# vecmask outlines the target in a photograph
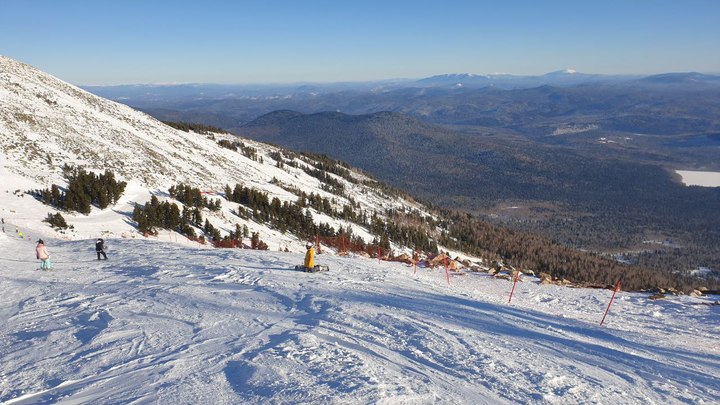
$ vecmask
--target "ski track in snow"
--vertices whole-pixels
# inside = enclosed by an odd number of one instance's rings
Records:
[[[108,261],[96,261],[91,241],[48,241],[56,269],[42,273],[32,258],[33,243],[0,235],[0,316],[2,320],[0,400],[10,404],[43,403],[374,403],[397,404],[453,403],[714,403],[720,394],[719,306],[702,305],[710,300],[680,296],[666,301],[649,301],[641,294],[619,293],[605,327],[598,324],[612,292],[538,285],[531,277],[519,284],[512,304],[507,303],[511,283],[482,274],[454,275],[448,287],[442,271],[420,268],[414,277],[409,266],[372,260],[318,255],[318,261],[331,265],[330,273],[308,274],[290,270],[303,256],[294,253],[202,249],[161,242],[137,240],[112,240]]]

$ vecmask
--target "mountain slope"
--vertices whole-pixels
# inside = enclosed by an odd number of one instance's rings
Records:
[[[69,223],[76,227],[66,235],[75,238],[93,236],[110,229],[117,234],[135,234],[131,215],[135,204],[144,204],[153,195],[168,200],[167,189],[180,183],[199,188],[213,198],[221,197],[226,186],[241,185],[268,194],[268,201],[277,198],[282,202],[295,203],[303,192],[332,201],[333,207],[341,211],[346,204],[366,212],[383,214],[389,208],[423,209],[415,202],[398,196],[392,200],[383,192],[375,189],[376,183],[362,174],[344,169],[345,175],[325,174],[324,181],[313,171],[329,162],[288,153],[279,148],[247,140],[240,142],[237,137],[227,134],[201,134],[176,130],[138,111],[87,93],[25,64],[0,56],[0,97],[3,101],[0,111],[0,172],[3,176],[2,193],[3,216],[10,226],[33,229],[35,233],[55,234],[42,221],[45,212],[56,213],[54,209],[24,195],[27,190],[46,189],[54,182],[63,188],[67,183],[61,169],[66,164],[100,172],[108,169],[129,183],[125,195],[112,210],[93,210],[89,217],[71,213]],[[251,232],[260,232],[262,238],[271,241],[271,249],[287,248],[302,249],[303,242],[293,235],[237,215],[238,204],[226,201],[219,213],[205,211],[208,219],[226,235],[237,226],[247,226]],[[356,224],[327,216],[314,207],[308,207],[316,222],[328,224],[335,229],[353,229],[356,235],[370,242],[373,236]],[[117,225],[94,230],[90,217],[101,216]],[[327,182],[332,181],[345,187],[342,195],[327,191]],[[225,141],[227,145],[241,146],[237,151],[221,146],[219,141]]]
[[[175,130],[142,113],[123,105],[102,99],[43,73],[34,68],[0,56],[0,97],[3,101],[3,107],[0,111],[0,131],[3,135],[0,146],[8,159],[20,165],[12,171],[44,181],[56,177],[61,162],[73,161],[95,170],[109,169],[126,178],[137,180],[149,187],[161,187],[180,181],[199,186],[217,188],[225,185],[221,179],[240,178],[252,173],[249,162],[228,155],[220,146],[206,141],[194,134]],[[178,160],[189,170],[178,170]],[[262,177],[257,170],[254,175]]]

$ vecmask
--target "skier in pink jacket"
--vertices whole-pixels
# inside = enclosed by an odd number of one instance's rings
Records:
[[[50,270],[51,268],[50,256],[48,251],[44,244],[43,240],[39,239],[37,243],[36,250],[36,257],[41,260],[41,265],[40,270]]]

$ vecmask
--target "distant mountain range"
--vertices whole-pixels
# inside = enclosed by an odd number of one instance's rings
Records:
[[[688,73],[672,73],[660,74],[646,77],[640,80],[647,83],[670,84],[695,84],[716,85],[720,85],[720,75],[708,75],[695,72],[690,72]]]
[[[658,84],[687,83],[713,85],[720,85],[720,75],[705,74],[693,72],[667,73],[647,76],[637,75],[608,75],[584,73],[571,69],[565,69],[547,73],[543,75],[516,75],[500,73],[484,74],[462,73],[444,74],[418,79],[398,79],[362,82],[310,83],[266,84],[222,84],[200,83],[176,84],[146,84],[99,86],[80,86],[84,89],[107,98],[118,100],[150,101],[155,100],[175,101],[182,100],[223,99],[249,97],[278,97],[301,94],[318,94],[354,90],[379,92],[411,87],[442,87],[447,88],[470,87],[496,87],[504,89],[517,89],[541,86],[564,86],[593,83],[624,83],[632,85],[653,83]]]
[[[535,138],[551,134],[568,126],[593,127],[605,132],[625,132],[630,134],[700,136],[720,132],[720,76],[686,73],[668,74],[643,77],[608,76],[587,74],[566,70],[539,76],[483,75],[458,74],[437,76],[416,81],[402,81],[379,83],[284,86],[253,86],[188,85],[170,86],[126,86],[89,89],[99,94],[141,109],[162,120],[199,122],[235,131],[259,116],[278,110],[292,110],[307,114],[329,111],[360,115],[384,111],[399,112],[432,123],[507,130]]]
[[[638,86],[680,84],[699,86],[720,86],[720,75],[703,74],[694,72],[661,74],[648,76],[634,75],[604,75],[578,72],[572,69],[564,69],[537,76],[525,75],[516,75],[497,73],[484,75],[468,73],[445,74],[419,79],[399,79],[364,82],[313,83],[263,84],[250,84],[238,85],[201,83],[183,84],[153,84],[98,86],[81,86],[86,90],[106,98],[141,107],[159,107],[158,103],[166,105],[174,103],[190,103],[211,100],[250,99],[274,99],[323,96],[331,93],[348,92],[363,92],[380,93],[409,88],[439,88],[450,89],[487,87],[510,90],[515,89],[524,89],[542,86],[554,86],[563,87],[587,84],[621,84],[627,86]]]
[[[630,81],[638,78],[638,76],[616,75],[605,75],[581,73],[571,69],[566,69],[548,73],[540,76],[527,76],[504,74],[497,74],[479,75],[466,73],[462,74],[447,74],[434,76],[418,80],[414,83],[421,86],[442,87],[495,87],[507,89],[527,88],[545,85],[558,86],[563,86],[587,83],[594,83],[603,82],[610,83]]]

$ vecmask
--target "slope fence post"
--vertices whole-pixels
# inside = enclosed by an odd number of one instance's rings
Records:
[[[621,281],[621,279],[618,279],[613,293],[604,315],[600,323],[601,327],[602,326],[612,304],[616,294],[619,289]]]
[[[517,271],[516,269],[516,274],[514,280],[513,285],[508,302],[509,303],[511,302],[516,285],[519,278],[520,271]]]

